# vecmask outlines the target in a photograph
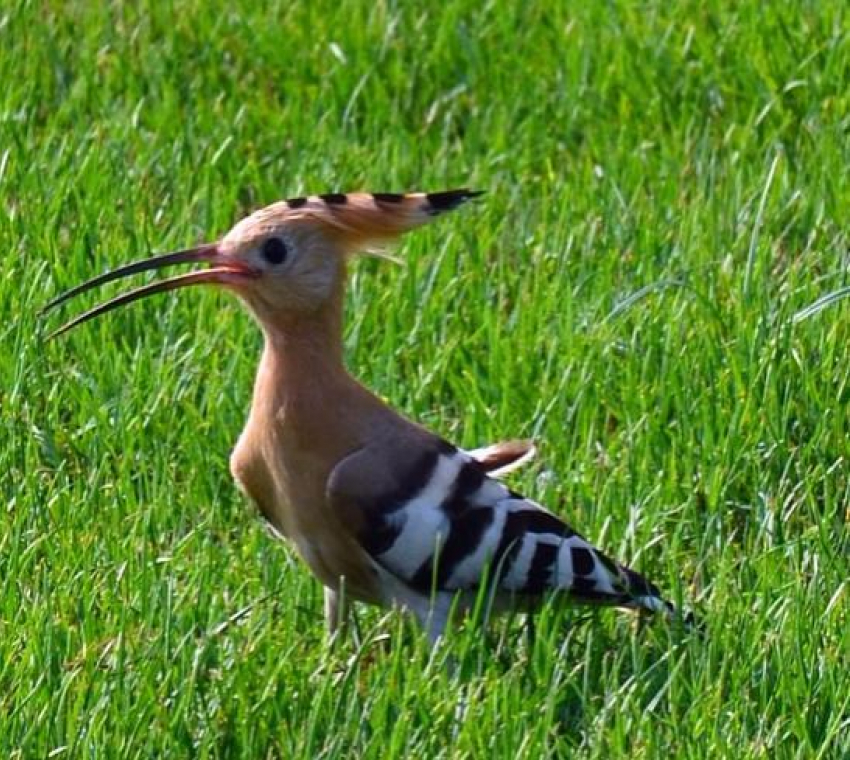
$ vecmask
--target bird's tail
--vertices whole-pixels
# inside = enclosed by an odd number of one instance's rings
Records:
[[[693,622],[691,613],[682,615],[672,603],[665,599],[659,588],[641,574],[613,560],[599,550],[588,545],[585,552],[573,553],[573,575],[565,589],[574,600],[580,603],[619,607],[654,613],[661,613],[670,619],[677,619],[689,624]]]
[[[640,611],[663,614],[668,620],[681,623],[689,629],[695,625],[693,612],[680,610],[664,597],[660,589],[653,583],[639,573],[621,564],[615,562],[601,553],[597,551],[597,556],[604,559],[605,569],[615,577],[612,584],[617,588],[621,602],[612,601],[613,605]]]

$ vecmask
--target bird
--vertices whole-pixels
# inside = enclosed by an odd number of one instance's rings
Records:
[[[535,612],[551,597],[573,604],[617,607],[678,617],[678,611],[652,582],[596,547],[551,510],[511,488],[499,477],[530,460],[536,450],[530,441],[511,440],[467,452],[396,411],[357,380],[344,364],[343,317],[347,272],[354,256],[382,251],[381,246],[456,209],[483,194],[466,188],[437,192],[379,193],[331,193],[278,201],[243,218],[215,242],[146,259],[106,272],[54,298],[43,310],[49,312],[89,289],[141,272],[192,262],[201,266],[187,273],[148,283],[82,313],[52,333],[51,338],[121,306],[158,293],[200,285],[214,285],[233,293],[246,305],[264,335],[248,419],[228,461],[235,481],[276,533],[288,540],[325,589],[324,608],[328,631],[337,632],[352,601],[405,610],[415,616],[433,645],[443,637],[454,615],[468,613],[484,592],[489,610]]]

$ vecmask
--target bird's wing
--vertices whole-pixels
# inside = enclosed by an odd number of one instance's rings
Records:
[[[536,448],[532,440],[510,440],[496,443],[489,446],[479,448],[466,452],[492,477],[502,477],[530,462],[536,456]]]
[[[559,589],[578,602],[672,611],[656,587],[639,574],[611,560],[549,511],[488,476],[483,466],[467,453],[437,439],[411,442],[384,442],[360,449],[337,465],[328,481],[327,496],[344,524],[351,525],[361,546],[381,568],[412,591],[425,595],[438,591],[476,590],[487,577],[500,595],[534,600],[548,590]]]

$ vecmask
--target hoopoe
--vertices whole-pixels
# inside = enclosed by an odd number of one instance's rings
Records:
[[[231,474],[275,530],[290,540],[325,589],[325,614],[332,631],[341,617],[340,597],[385,606],[399,606],[413,612],[434,642],[444,633],[453,603],[468,611],[483,587],[492,609],[535,610],[550,591],[558,591],[571,602],[675,613],[654,584],[601,552],[550,511],[506,486],[497,476],[526,460],[534,451],[528,442],[508,442],[468,453],[395,412],[348,373],[343,362],[343,306],[348,258],[454,209],[481,193],[461,189],[434,193],[327,194],[277,202],[244,218],[217,242],[144,260],[103,274],[62,294],[44,307],[48,310],[91,288],[135,273],[191,262],[207,264],[206,268],[142,286],[83,313],[56,331],[54,336],[122,305],[156,293],[201,284],[219,285],[241,297],[265,334],[248,421],[230,458]]]

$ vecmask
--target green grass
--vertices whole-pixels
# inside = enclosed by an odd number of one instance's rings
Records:
[[[0,407],[4,432],[0,442],[0,756],[13,758],[316,757],[841,758],[850,754],[848,577],[850,494],[850,253],[850,22],[843,2],[480,3],[462,0],[436,5],[381,1],[161,3],[139,12],[129,4],[7,2],[0,9],[0,306]],[[346,345],[352,371],[396,406],[464,445],[532,435],[542,448],[538,463],[512,480],[698,611],[706,626],[703,638],[619,614],[546,608],[531,646],[518,619],[456,633],[432,660],[422,634],[397,614],[362,610],[358,639],[330,648],[323,636],[320,589],[293,555],[268,537],[231,482],[226,460],[246,415],[260,338],[248,315],[222,294],[194,291],[144,302],[45,345],[37,310],[52,294],[111,266],[218,235],[245,212],[282,197],[341,189],[440,189],[461,185],[485,188],[484,201],[407,238],[397,249],[406,267],[363,260],[352,274]]]

